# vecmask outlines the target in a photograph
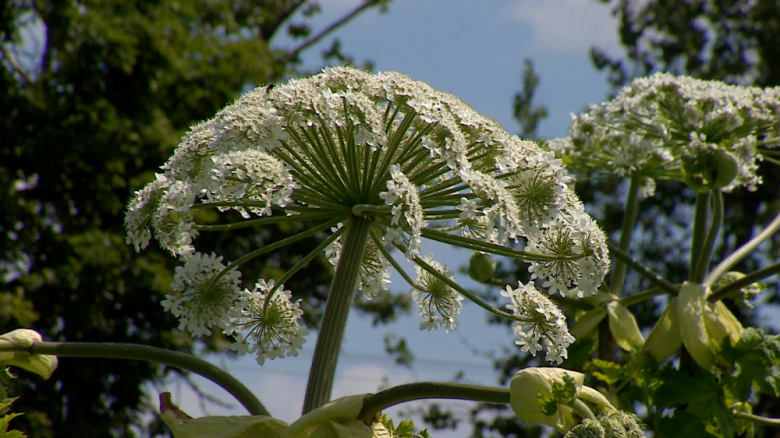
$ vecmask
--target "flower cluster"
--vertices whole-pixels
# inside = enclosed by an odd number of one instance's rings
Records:
[[[200,232],[290,221],[321,222],[291,240],[318,235],[334,227],[317,252],[327,251],[333,261],[339,260],[342,248],[338,238],[356,223],[370,223],[364,260],[355,287],[370,297],[387,288],[390,250],[399,248],[409,260],[418,263],[421,238],[430,238],[488,253],[513,244],[525,245],[527,251],[505,250],[531,264],[534,275],[553,293],[581,296],[593,294],[610,268],[604,235],[594,224],[569,186],[571,180],[559,159],[532,142],[517,138],[455,97],[397,72],[373,74],[349,67],[327,69],[317,75],[251,91],[209,120],[192,127],[154,181],[135,194],[126,215],[127,241],[139,250],[147,246],[153,234],[162,247],[184,260],[188,273],[205,260],[195,252],[194,240]],[[218,285],[230,285],[231,293],[204,307],[194,301],[205,295],[196,281],[178,287],[179,296],[167,299],[166,305],[192,333],[206,334],[212,326],[226,327],[246,311],[247,303],[238,298],[237,276],[217,273]],[[218,226],[198,225],[194,211],[206,208],[236,211],[249,220]],[[455,298],[446,306],[434,298],[427,302],[430,326],[454,328]],[[209,273],[234,270],[211,263]],[[299,263],[284,275],[286,280],[305,264]],[[312,260],[314,252],[302,260]]]
[[[640,176],[643,180],[643,195],[653,195],[656,179],[675,179],[693,183],[695,188],[712,188],[728,191],[740,186],[753,190],[761,182],[756,170],[765,147],[776,147],[779,141],[778,118],[780,111],[780,87],[763,89],[754,87],[728,85],[718,81],[708,81],[659,73],[650,77],[637,79],[613,99],[598,106],[592,105],[587,112],[573,117],[568,138],[552,141],[548,146],[562,155],[571,155],[574,169],[584,173],[624,176]],[[735,174],[716,183],[719,173],[732,173],[723,166],[736,168]],[[686,157],[698,157],[693,170],[685,161]]]
[[[242,309],[242,313],[224,333],[237,335],[238,340],[229,347],[241,355],[248,353],[257,353],[257,363],[262,365],[266,359],[272,359],[285,356],[297,356],[305,340],[304,336],[309,333],[306,328],[300,326],[299,321],[304,312],[300,308],[300,300],[293,302],[291,293],[287,291],[280,285],[276,289],[274,280],[266,281],[261,279],[252,290],[245,289],[239,296],[238,305]]]
[[[420,315],[424,320],[420,325],[420,330],[429,330],[443,325],[447,332],[456,327],[455,317],[461,311],[463,296],[456,291],[437,276],[418,265],[416,268],[417,272],[417,284],[411,290],[413,299],[417,302],[420,308]],[[454,274],[446,265],[433,260],[432,255],[425,256],[424,262],[444,277],[452,281]]]
[[[232,324],[234,320],[239,314],[239,309],[234,305],[237,301],[240,293],[239,284],[240,272],[234,270],[226,271],[221,256],[196,253],[192,256],[187,258],[184,265],[176,268],[174,282],[171,287],[178,295],[166,295],[166,299],[161,303],[165,309],[170,312],[179,319],[180,323],[179,329],[186,329],[194,336],[210,335],[212,327],[226,328]]]
[[[531,281],[524,286],[521,282],[516,290],[509,286],[500,294],[511,300],[512,304],[507,305],[508,309],[522,321],[515,322],[512,326],[517,337],[516,344],[521,346],[523,352],[530,352],[534,357],[541,349],[546,349],[546,360],[558,364],[567,358],[567,349],[576,339],[569,333],[565,317],[560,310],[548,297],[536,290]]]

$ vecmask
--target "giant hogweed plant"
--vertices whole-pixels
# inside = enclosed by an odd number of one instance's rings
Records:
[[[182,263],[162,304],[193,337],[222,332],[236,353],[255,355],[258,365],[296,354],[310,335],[301,322],[301,301],[283,284],[322,253],[336,266],[313,356],[302,418],[289,425],[273,418],[260,400],[232,376],[194,356],[137,345],[49,343],[27,329],[0,336],[0,360],[48,376],[56,366],[56,356],[110,357],[156,361],[199,373],[230,391],[252,415],[191,419],[162,396],[160,415],[177,437],[411,436],[414,432],[406,421],[397,426],[380,412],[391,405],[424,398],[450,398],[509,404],[520,421],[538,423],[567,436],[644,436],[664,407],[695,414],[679,407],[648,404],[641,413],[649,422],[645,426],[615,388],[614,382],[662,362],[663,370],[694,368],[703,376],[727,383],[716,396],[722,415],[705,420],[707,433],[725,435],[753,422],[773,422],[749,412],[757,390],[777,394],[778,339],[742,326],[721,299],[754,291],[756,282],[780,270],[777,264],[750,274],[733,273],[729,269],[780,227],[780,216],[751,241],[709,269],[723,213],[722,191],[759,185],[755,171],[762,158],[769,161],[778,137],[778,92],[661,76],[639,81],[614,100],[574,119],[570,138],[549,142],[550,150],[517,138],[455,97],[395,72],[372,74],[345,66],[282,85],[257,88],[188,132],[156,178],[130,200],[126,219],[128,243],[142,251],[153,238]],[[508,389],[438,382],[411,383],[379,392],[331,400],[331,390],[344,328],[354,295],[361,292],[368,300],[387,290],[392,266],[408,284],[420,310],[420,330],[454,330],[464,298],[511,322],[519,349],[534,356],[541,351],[552,366],[519,369]],[[682,179],[698,191],[689,282],[670,284],[627,255],[641,195],[650,195],[655,179]],[[623,233],[611,252],[616,259],[609,286],[602,284],[610,269],[608,241],[572,190],[573,179],[562,163],[582,173],[605,173],[631,179]],[[473,250],[471,277],[492,284],[492,254],[527,262],[531,280],[496,291],[508,302],[497,309],[460,285],[449,267],[419,249],[423,238]],[[302,232],[229,261],[219,255],[198,252],[195,246],[200,233],[229,233],[252,227],[304,220],[314,225]],[[559,368],[576,337],[588,338],[605,329],[626,353],[624,358],[597,361],[601,371],[585,373]],[[241,281],[241,264],[303,238],[321,243],[280,277]],[[662,294],[669,295],[668,306],[645,341],[629,306]],[[217,225],[198,222],[198,210],[237,211],[244,220]],[[632,294],[622,288],[628,267],[649,279],[658,289]],[[581,302],[589,309],[575,316],[572,327],[550,296]],[[661,370],[642,383],[649,391],[666,385]],[[416,266],[414,276],[402,268],[397,259],[404,257]]]

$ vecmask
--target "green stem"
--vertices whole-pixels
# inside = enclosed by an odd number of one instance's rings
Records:
[[[721,191],[714,191],[712,195],[713,202],[712,217],[708,232],[703,245],[701,253],[698,258],[695,271],[691,274],[691,280],[700,283],[702,282],[710,262],[714,248],[716,238],[723,224],[723,199]]]
[[[558,261],[577,260],[585,257],[581,254],[567,255],[558,255],[544,254],[518,250],[511,248],[502,246],[479,240],[471,239],[426,228],[421,230],[421,235],[432,240],[472,250],[481,251],[527,261]]]
[[[446,382],[418,382],[398,386],[377,393],[367,398],[357,419],[367,423],[382,410],[397,404],[415,400],[435,398],[440,399],[454,399],[478,401],[490,403],[497,403],[508,404],[510,400],[510,394],[508,389]]]
[[[312,362],[303,409],[304,414],[327,403],[330,399],[336,367],[347,319],[370,230],[372,224],[370,220],[359,217],[354,217],[343,226],[348,227],[341,253],[327,301]]]
[[[372,229],[370,235],[375,245],[383,255],[402,277],[406,280],[408,284],[416,288],[421,289],[423,288],[417,286],[415,282],[405,271],[397,262],[390,253],[384,246],[381,239],[375,231]]]
[[[653,272],[637,261],[630,257],[631,256],[619,248],[610,243],[609,244],[610,255],[614,256],[615,259],[620,261],[623,265],[631,268],[631,269],[654,285],[668,293],[676,295],[679,289],[659,275]]]
[[[371,204],[357,204],[352,209],[352,214],[358,216],[364,216],[367,214],[371,214],[390,215],[392,211],[392,206],[387,205],[379,206]]]
[[[693,230],[690,259],[689,264],[689,275],[694,282],[693,276],[698,264],[702,253],[706,230],[707,215],[709,203],[709,191],[702,193],[697,193],[695,206]]]
[[[764,278],[780,273],[780,262],[777,263],[753,272],[712,292],[708,298],[708,301],[715,302],[724,298],[736,290],[754,283]]]
[[[498,316],[517,321],[528,322],[528,320],[495,308],[491,306],[458,284],[450,278],[445,276],[428,264],[421,258],[415,255],[414,262],[426,271],[457,291],[464,296],[487,311]]]
[[[752,252],[752,250],[765,240],[772,236],[780,226],[780,212],[767,227],[763,231],[747,242],[722,261],[712,270],[703,283],[705,287],[709,287],[715,282],[724,274],[740,261]]]
[[[628,191],[619,244],[619,249],[625,253],[628,253],[632,234],[635,226],[638,215],[639,199],[639,192],[641,184],[641,176],[634,174],[631,179]],[[615,262],[611,279],[610,291],[615,295],[619,297],[623,290],[627,268],[627,264],[618,258]]]
[[[244,255],[230,264],[211,280],[213,285],[215,283],[228,272],[246,262],[254,258],[294,242],[313,235],[332,227],[336,225],[344,219],[337,218],[308,230],[263,247]]]
[[[316,220],[327,219],[344,214],[332,211],[325,211],[327,212],[288,216],[284,215],[278,216],[272,216],[232,223],[215,225],[205,225],[197,224],[192,227],[199,231],[227,231],[244,228],[271,224],[275,223],[292,222],[299,222],[307,220]]]
[[[764,425],[771,426],[780,426],[780,419],[764,417],[756,415],[743,412],[735,412],[734,415],[735,418],[741,419]]]
[[[579,399],[575,398],[570,401],[567,404],[575,410],[580,416],[584,418],[595,419],[596,417],[592,410],[588,407],[586,403]]]
[[[248,388],[228,373],[212,364],[192,355],[160,348],[143,345],[114,343],[36,342],[31,347],[21,347],[13,345],[0,346],[0,351],[25,351],[31,354],[39,354],[54,355],[60,357],[74,357],[128,359],[160,363],[193,372],[206,378],[224,389],[238,400],[247,410],[250,414],[270,416],[269,412]]]
[[[637,293],[619,300],[620,304],[626,307],[628,307],[639,303],[653,298],[653,297],[665,294],[669,294],[670,292],[666,290],[658,288],[655,288]]]

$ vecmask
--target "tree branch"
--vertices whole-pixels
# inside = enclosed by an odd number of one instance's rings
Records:
[[[381,3],[381,0],[365,0],[365,2],[355,8],[339,19],[335,21],[319,32],[306,40],[293,50],[289,52],[288,56],[292,59],[297,58],[300,52],[315,44],[332,32],[350,21],[362,12]]]

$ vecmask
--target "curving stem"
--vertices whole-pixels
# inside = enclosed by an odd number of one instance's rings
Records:
[[[0,346],[0,351],[23,351],[33,354],[52,355],[60,357],[79,357],[141,360],[159,363],[179,368],[199,374],[223,388],[238,400],[247,410],[250,414],[270,416],[269,412],[248,388],[228,373],[212,364],[192,355],[174,351],[143,345],[115,343],[42,342],[35,342],[32,346],[28,347],[9,345]]]

